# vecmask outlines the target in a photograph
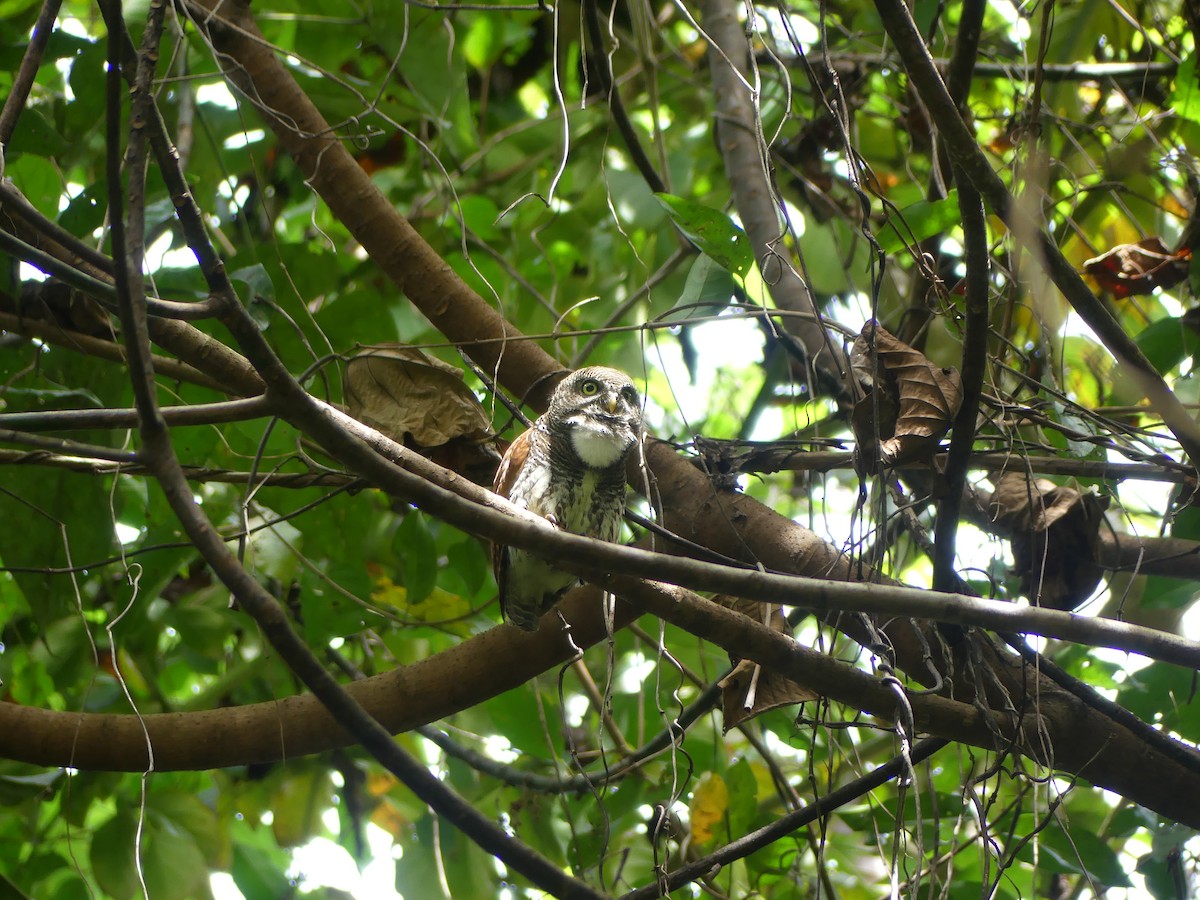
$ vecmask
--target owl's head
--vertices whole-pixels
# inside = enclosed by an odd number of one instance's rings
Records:
[[[551,398],[546,423],[553,436],[560,428],[566,432],[556,435],[568,437],[572,447],[584,464],[593,468],[607,468],[622,460],[639,437],[642,423],[641,401],[636,387],[627,375],[615,369],[604,367],[586,367],[573,372],[557,386]]]

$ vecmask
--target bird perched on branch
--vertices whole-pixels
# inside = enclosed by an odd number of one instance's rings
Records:
[[[571,373],[554,391],[547,411],[510,445],[497,471],[494,491],[566,531],[610,541],[617,539],[625,506],[625,460],[641,437],[642,415],[639,393],[627,374],[607,367],[587,367]],[[493,544],[493,561],[502,612],[508,621],[527,631],[537,630],[540,616],[549,610],[579,580],[526,550]]]

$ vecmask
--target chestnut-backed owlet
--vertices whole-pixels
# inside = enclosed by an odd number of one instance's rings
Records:
[[[628,376],[609,367],[588,367],[573,372],[555,388],[547,411],[507,449],[497,473],[493,490],[513,502],[549,520],[560,529],[609,541],[617,539],[625,506],[625,459],[641,438],[642,415],[638,391]],[[528,631],[537,630],[539,619],[579,580],[528,551],[502,545],[493,545],[493,560],[502,612],[508,621]]]

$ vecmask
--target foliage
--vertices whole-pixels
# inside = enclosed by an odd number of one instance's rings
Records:
[[[566,368],[588,361],[626,368],[645,389],[649,428],[662,439],[766,442],[688,446],[720,477],[885,577],[929,588],[939,469],[861,474],[844,452],[827,467],[804,462],[853,446],[852,396],[808,380],[801,311],[774,317],[777,258],[798,266],[835,343],[848,345],[868,317],[887,325],[928,370],[966,369],[968,241],[947,150],[870,3],[801,1],[754,7],[751,38],[757,145],[774,174],[768,208],[789,226],[766,252],[734,203],[734,185],[755,173],[728,172],[708,67],[730,65],[699,29],[733,7],[723,3],[449,7],[368,0],[358,4],[264,0],[251,10],[269,45],[363,171],[449,270]],[[4,147],[3,174],[38,213],[22,216],[0,195],[4,269],[0,305],[0,676],[7,705],[75,713],[194,714],[282,702],[303,687],[191,540],[154,479],[123,453],[142,445],[134,420],[54,420],[53,411],[132,410],[130,370],[109,352],[126,333],[95,287],[43,278],[30,243],[97,283],[112,283],[112,266],[57,242],[46,221],[103,255],[112,252],[106,101],[107,28],[93,4],[64,0],[25,103],[14,88],[40,5],[0,3],[0,92],[20,116]],[[606,785],[599,776],[665,732],[730,668],[723,648],[648,616],[561,668],[437,718],[445,742],[408,729],[396,739],[474,807],[571,875],[613,896],[645,886],[869,772],[901,752],[897,726],[849,704],[822,700],[764,713],[723,734],[721,714],[703,705],[680,740]],[[0,894],[42,898],[211,896],[210,874],[226,872],[245,899],[341,895],[305,877],[301,846],[330,836],[366,867],[377,828],[399,848],[393,886],[404,897],[541,896],[355,745],[296,759],[285,743],[270,757],[147,775],[143,747],[114,772],[0,759]],[[987,5],[963,112],[988,163],[1076,269],[1116,248],[1159,236],[1179,281],[1102,302],[1181,401],[1195,404],[1195,161],[1200,151],[1195,23],[1155,1],[1137,6],[1137,28],[1112,4]],[[486,547],[478,538],[365,482],[294,422],[260,410],[253,416],[199,415],[169,431],[200,508],[318,656],[348,682],[437,658],[499,624]],[[913,771],[703,877],[704,889],[727,897],[918,896],[931,885],[945,898],[1101,895],[1106,888],[1139,888],[1161,897],[1196,881],[1193,834],[1185,825],[1020,753],[955,743]],[[415,347],[465,373],[444,398],[459,409],[472,392],[502,438],[521,428],[492,391],[493,370],[463,366],[481,345],[440,332],[410,299],[435,272],[409,271],[404,285],[318,190],[244,83],[227,83],[201,3],[170,9],[153,90],[205,226],[241,301],[287,369],[321,400],[350,404],[345,365],[365,348]],[[1059,460],[1056,482],[1105,496],[1109,531],[1200,541],[1181,449],[1135,380],[1043,274],[1040,254],[989,208],[988,366],[974,450],[992,461],[972,465],[956,567],[966,587],[1013,602],[1038,579],[1005,566],[1007,538],[986,515],[986,472],[1004,455]],[[1045,655],[1146,722],[1193,745],[1200,737],[1191,671],[1084,646],[1049,644]],[[197,302],[211,295],[161,168],[151,165],[146,185],[147,292],[158,299]],[[1177,631],[1195,595],[1193,568],[1129,573],[1108,571],[1092,610]],[[193,408],[250,393],[177,363],[179,345],[152,331],[161,405]],[[884,676],[887,649],[850,640],[838,624],[789,610],[798,641]],[[972,6],[920,1],[912,11],[934,59],[960,53]],[[218,344],[237,349],[227,316],[188,323]],[[142,3],[124,10],[136,46],[146,25]],[[591,789],[548,789],[580,771],[598,777]],[[1122,484],[1099,464],[1136,463]],[[482,679],[505,684],[500,665]]]

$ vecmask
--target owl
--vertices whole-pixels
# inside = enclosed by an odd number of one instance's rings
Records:
[[[625,460],[641,436],[642,417],[638,392],[628,375],[607,367],[587,367],[571,373],[554,391],[547,411],[508,447],[497,472],[493,491],[567,531],[612,542],[618,537],[625,506]],[[527,631],[537,630],[540,616],[549,610],[579,580],[526,550],[494,544],[493,561],[502,612],[508,621]]]

